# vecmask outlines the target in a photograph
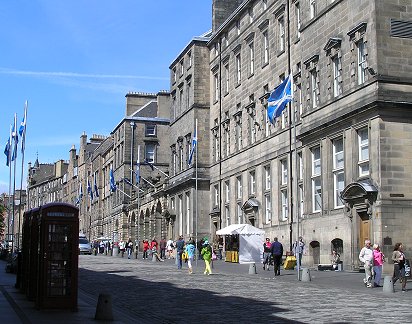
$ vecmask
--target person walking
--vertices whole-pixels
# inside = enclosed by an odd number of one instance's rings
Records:
[[[174,258],[173,257],[173,255],[174,243],[172,239],[169,239],[166,244],[166,248],[168,255],[168,259]]]
[[[339,271],[339,267],[338,266],[340,262],[340,257],[339,253],[337,253],[334,249],[332,252],[331,258],[331,262],[333,269],[333,270],[338,271]]]
[[[202,247],[201,254],[205,263],[205,269],[204,273],[205,275],[209,275],[212,274],[211,268],[210,265],[212,258],[212,249],[210,245],[209,244],[208,240],[205,240]]]
[[[121,241],[119,244],[119,248],[121,255],[122,259],[123,258],[125,251],[125,245],[126,245],[124,241]]]
[[[299,267],[301,267],[301,262],[304,250],[305,244],[303,240],[303,237],[300,236],[298,241],[295,241],[292,248],[294,254],[297,260]]]
[[[167,258],[166,257],[165,253],[166,251],[166,240],[163,238],[162,238],[159,243],[160,254],[160,258],[163,259]]]
[[[130,237],[126,245],[126,247],[128,258],[129,259],[130,259],[133,251],[133,243]]]
[[[266,240],[263,244],[263,270],[267,269],[269,272],[269,268],[271,256],[271,245],[270,238],[266,238]]]
[[[382,272],[382,268],[384,261],[385,256],[384,255],[380,250],[380,245],[375,243],[373,246],[373,261],[374,281],[374,287],[382,287],[380,284]]]
[[[392,255],[392,259],[394,263],[393,283],[394,285],[398,279],[399,281],[400,279],[402,292],[406,292],[406,286],[405,265],[405,255],[403,251],[403,244],[401,243],[396,243],[394,247],[394,250]]]
[[[359,254],[359,260],[363,263],[364,263],[365,274],[364,283],[366,287],[371,288],[373,287],[372,283],[373,265],[373,251],[371,248],[371,241],[369,240],[365,240],[365,245],[361,250]]]
[[[196,249],[195,244],[193,240],[190,240],[186,246],[185,250],[187,254],[188,258],[187,264],[188,262],[188,268],[189,274],[192,274],[193,272],[192,265],[194,258]]]
[[[280,276],[280,270],[281,262],[283,254],[283,245],[279,242],[277,236],[276,238],[275,236],[274,241],[271,245],[271,253],[273,257],[274,263],[274,272],[275,276]]]
[[[185,241],[183,240],[183,236],[179,236],[179,238],[176,243],[176,256],[178,269],[182,269],[182,254],[184,250]]]
[[[144,239],[143,242],[143,259],[147,259],[148,257],[149,243],[147,239]]]

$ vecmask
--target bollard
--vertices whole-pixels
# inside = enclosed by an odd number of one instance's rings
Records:
[[[394,293],[394,287],[393,280],[392,276],[385,276],[384,279],[383,292],[386,293]]]
[[[257,274],[256,269],[256,265],[255,263],[251,263],[250,265],[249,263],[249,274]]]
[[[310,271],[309,268],[302,268],[301,271],[301,280],[302,282],[306,282],[311,281]]]
[[[111,295],[107,294],[99,294],[98,301],[96,309],[95,318],[95,320],[100,320],[111,321],[113,320],[112,305],[112,300]]]

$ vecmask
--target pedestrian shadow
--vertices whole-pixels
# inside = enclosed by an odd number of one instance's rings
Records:
[[[198,323],[205,322],[224,323],[301,323],[297,321],[287,319],[287,313],[291,310],[277,306],[273,300],[264,301],[236,296],[227,295],[224,290],[216,292],[199,288],[200,280],[204,283],[200,276],[193,276],[193,288],[180,287],[165,280],[161,281],[151,281],[133,277],[117,276],[114,271],[103,272],[84,269],[79,269],[79,287],[97,298],[100,293],[112,294],[113,307],[123,310],[130,316],[136,318],[137,322],[158,323]],[[210,283],[214,284],[212,278],[217,275],[212,275]],[[188,278],[181,278],[187,283]]]

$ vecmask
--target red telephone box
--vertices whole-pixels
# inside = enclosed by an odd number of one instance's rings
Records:
[[[40,210],[40,214],[38,226],[39,230],[38,258],[39,262],[38,267],[38,279],[36,305],[37,308],[77,309],[78,281],[78,252],[79,212],[78,208],[72,205],[64,203],[52,203],[41,206]]]

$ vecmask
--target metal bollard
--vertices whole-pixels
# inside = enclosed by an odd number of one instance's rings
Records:
[[[257,274],[256,268],[256,264],[254,263],[250,264],[249,265],[249,274]]]
[[[383,292],[386,293],[394,293],[394,287],[393,280],[392,276],[385,276],[384,279]]]
[[[302,268],[301,271],[301,280],[302,282],[306,282],[311,281],[311,277],[309,268]]]
[[[107,294],[99,294],[97,306],[96,308],[95,319],[96,320],[113,321],[112,304],[112,300],[111,295]]]

